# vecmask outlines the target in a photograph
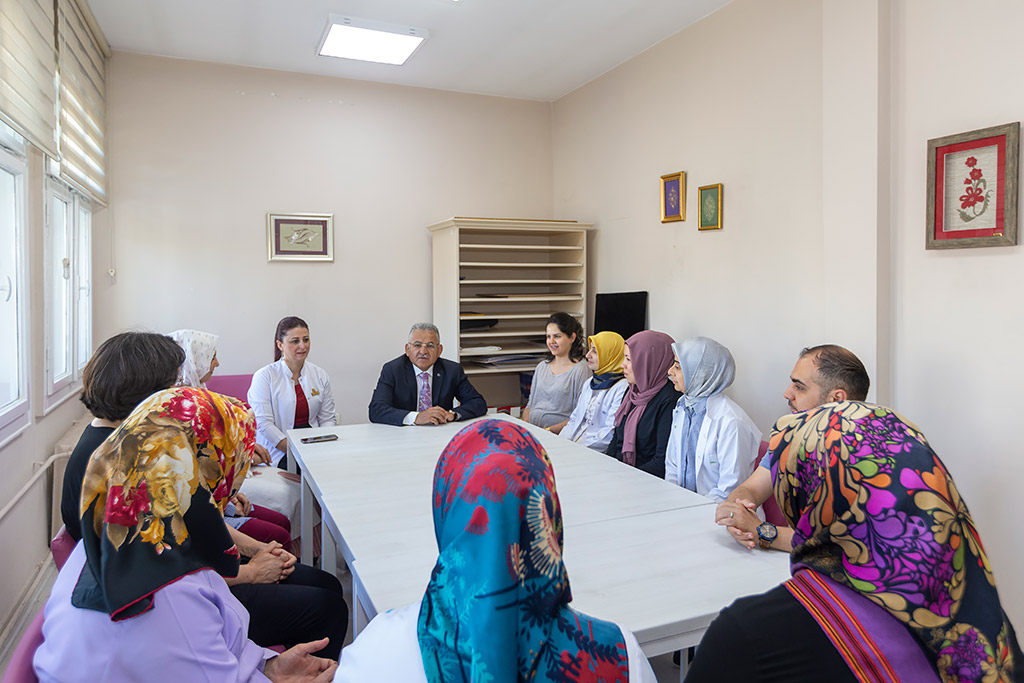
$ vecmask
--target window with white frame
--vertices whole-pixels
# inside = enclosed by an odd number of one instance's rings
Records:
[[[75,296],[75,327],[77,332],[76,355],[76,370],[79,376],[92,355],[92,307],[91,288],[92,278],[91,255],[91,220],[92,212],[88,202],[79,197],[76,203],[76,223],[77,237],[76,241]]]
[[[51,179],[47,185],[44,277],[45,281],[45,375],[46,384],[43,402],[44,413],[77,391],[82,371],[91,354],[91,206],[86,199],[61,182]]]
[[[27,316],[26,216],[25,209],[26,185],[25,144],[23,139],[5,124],[0,123],[0,330],[4,330],[0,337],[0,447],[29,425],[27,329]]]

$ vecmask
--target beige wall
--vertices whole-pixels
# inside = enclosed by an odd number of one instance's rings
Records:
[[[650,325],[679,339],[696,335],[710,336],[729,346],[739,370],[731,392],[763,430],[787,409],[781,396],[800,348],[825,340],[821,220],[822,118],[821,3],[798,1],[768,3],[738,0],[554,104],[555,217],[574,217],[598,224],[594,240],[592,281],[599,292],[646,290],[650,291]],[[687,171],[687,221],[660,224],[659,177],[680,170]],[[723,230],[697,232],[698,186],[723,182]]]
[[[1020,298],[1024,288],[1024,246],[926,252],[924,244],[927,139],[1024,119],[1024,92],[1020,87],[1019,67],[1024,57],[1018,29],[1024,24],[1024,5],[1012,0],[972,4],[969,18],[963,14],[963,5],[947,0],[908,0],[894,4],[893,21],[893,295],[894,404],[921,427],[951,470],[979,528],[992,561],[1002,599],[1018,629],[1024,624],[1024,584],[1019,580],[1024,561],[1017,508],[1024,475],[1024,448],[1017,430],[1023,405],[1019,393],[1024,377],[1020,351],[1024,337]],[[985,27],[981,35],[972,28]]]
[[[272,338],[277,319],[294,313],[311,324],[312,361],[328,370],[343,422],[366,422],[369,397],[383,363],[401,353],[410,324],[431,318],[429,224],[453,215],[543,217],[551,215],[550,105],[546,104],[119,53],[110,63],[109,150],[112,206],[97,216],[96,304],[98,340],[130,326],[165,331],[188,326],[219,334],[220,374],[250,373],[272,360]],[[327,212],[335,215],[335,262],[330,264],[266,262],[266,213],[272,211]],[[443,341],[455,343],[455,330],[442,330]],[[102,275],[111,267],[110,239],[116,278]]]

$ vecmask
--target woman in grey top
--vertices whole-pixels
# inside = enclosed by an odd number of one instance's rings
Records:
[[[590,378],[591,372],[586,363],[580,362],[586,353],[583,330],[579,322],[568,313],[557,312],[548,319],[546,327],[546,340],[551,357],[538,363],[534,372],[528,405],[522,417],[526,421],[558,434],[568,421],[583,387]]]

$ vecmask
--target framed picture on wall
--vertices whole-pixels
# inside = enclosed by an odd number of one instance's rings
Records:
[[[333,214],[305,213],[267,213],[268,244],[268,261],[324,261],[333,262]]]
[[[698,230],[722,229],[722,205],[723,185],[720,183],[699,187],[698,204],[699,213]]]
[[[926,227],[926,249],[938,249],[1017,245],[1017,216],[1020,122],[1009,124],[928,140],[928,159]]]
[[[686,172],[678,172],[661,176],[661,223],[685,220],[685,206]]]

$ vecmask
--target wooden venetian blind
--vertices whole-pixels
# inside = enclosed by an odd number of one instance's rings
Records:
[[[54,34],[54,0],[0,0],[0,116],[31,142],[52,156],[57,157],[58,145],[56,137],[57,121],[57,88],[56,84],[57,56]]]
[[[60,144],[61,177],[100,204],[107,205],[107,179],[105,149],[106,97],[106,66],[109,48],[86,3],[75,0],[58,0],[60,9],[59,26]]]

